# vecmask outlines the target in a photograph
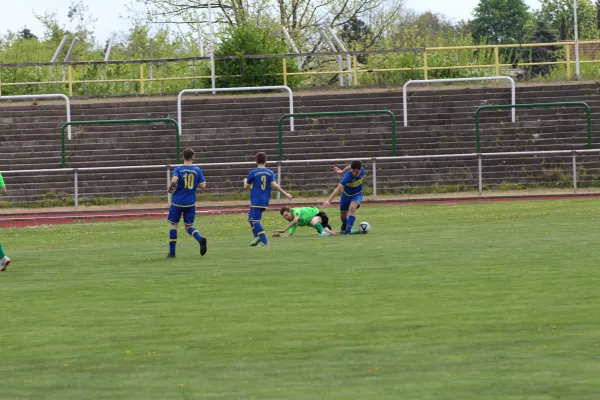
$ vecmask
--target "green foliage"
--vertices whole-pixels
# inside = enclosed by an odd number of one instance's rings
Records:
[[[534,79],[538,81],[555,82],[565,81],[567,78],[567,73],[565,65],[555,65],[550,70],[548,74],[538,76]],[[580,65],[580,75],[583,80],[596,80],[600,73],[600,63],[581,62]],[[579,61],[590,61],[595,60],[591,57],[585,56],[581,56]],[[573,64],[571,67],[571,76],[567,79],[575,79],[575,69]],[[596,62],[600,57],[600,53],[596,55]]]
[[[538,20],[546,21],[552,29],[559,33],[559,40],[574,40],[574,25],[573,0],[541,0],[541,7],[536,16]],[[577,0],[577,9],[578,33],[579,39],[594,39],[599,37],[597,14],[597,10],[590,0]]]
[[[424,56],[422,52],[412,52],[380,54],[373,54],[369,56],[368,63],[360,68],[363,70],[401,68],[406,68],[406,71],[361,73],[359,79],[359,85],[377,85],[393,83],[400,84],[410,79],[424,79],[424,71],[415,69],[424,67]],[[466,49],[464,50],[439,50],[428,52],[427,57],[428,68],[447,67],[428,71],[428,79],[456,78],[473,77],[485,75],[487,71],[476,68],[470,69],[451,68],[460,65],[485,65],[493,63],[493,52],[490,48],[477,51]],[[444,46],[469,46],[474,44],[470,38],[458,35],[448,34]],[[418,28],[416,25],[405,27],[403,38],[411,44],[418,39],[416,32]],[[395,42],[389,45],[396,47]]]
[[[364,49],[368,47],[368,41],[372,40],[373,33],[371,27],[361,20],[354,16],[346,23],[342,26],[341,40],[351,49]],[[367,55],[358,55],[356,60],[360,63],[367,63]]]
[[[527,186],[526,185],[521,183],[507,182],[502,182],[496,186],[496,189],[501,190],[526,190]]]
[[[541,47],[528,47],[523,50],[522,62],[529,63],[554,62],[562,52],[562,48],[558,48],[555,46]],[[535,43],[553,43],[557,41],[555,32],[550,29],[543,20],[538,20],[536,23],[536,29],[530,36],[529,41]],[[528,78],[534,78],[540,75],[547,75],[554,66],[548,65],[535,65],[525,68]]]
[[[283,84],[283,68],[281,59],[257,59],[242,58],[231,60],[215,60],[215,74],[221,76],[216,81],[216,87],[270,86]],[[261,27],[253,23],[249,23],[245,25],[230,27],[225,34],[220,45],[215,51],[215,56],[237,56],[267,54],[278,54],[287,52],[287,45],[281,40],[274,37],[269,29]],[[286,66],[288,72],[298,72],[294,59],[287,59]],[[298,86],[303,79],[296,77],[289,77],[287,82],[290,87]],[[204,68],[205,75],[211,74]]]
[[[479,43],[483,40],[487,40],[489,44],[504,44],[519,43],[523,38],[524,29],[530,17],[527,6],[523,0],[481,0],[473,12],[475,18],[470,22],[470,26],[474,40]]]

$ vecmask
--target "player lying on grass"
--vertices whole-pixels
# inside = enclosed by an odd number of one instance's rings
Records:
[[[289,236],[293,236],[294,233],[297,227],[302,226],[311,226],[316,229],[320,236],[324,236],[337,235],[337,233],[331,230],[328,217],[326,213],[321,211],[315,207],[304,207],[292,208],[284,206],[280,209],[280,213],[289,223],[284,229],[276,230],[273,236],[277,237],[289,230]]]

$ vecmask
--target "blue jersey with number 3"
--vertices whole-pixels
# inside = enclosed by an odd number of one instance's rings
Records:
[[[178,182],[176,188],[173,193],[172,200],[172,204],[181,207],[189,207],[195,205],[196,201],[196,192],[198,185],[205,183],[204,177],[200,168],[196,166],[184,166],[186,165],[176,167],[173,173],[173,177],[178,177]]]
[[[271,183],[276,181],[275,173],[271,170],[266,168],[256,168],[250,172],[246,180],[246,183],[251,185],[250,198],[250,203],[251,207],[267,208],[269,204],[271,192]]]

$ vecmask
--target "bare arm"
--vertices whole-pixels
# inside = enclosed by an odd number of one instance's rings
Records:
[[[275,182],[271,182],[271,187],[275,189],[281,193],[289,200],[290,200],[294,197],[292,195],[288,193],[283,189]]]
[[[329,197],[323,204],[322,202],[322,206],[327,207],[331,206],[331,201],[333,201],[341,191],[343,189],[343,185],[339,184],[333,192]]]
[[[338,168],[337,166],[333,166],[333,170],[334,172],[339,174],[343,174],[352,168],[350,164],[348,165],[342,169]]]
[[[244,189],[247,189],[251,187],[251,186],[252,185],[247,183],[247,179],[245,177],[243,180],[244,185]]]
[[[297,215],[286,227],[286,228],[280,230],[276,230],[275,232],[282,233],[284,233],[289,229],[297,224],[299,218]]]
[[[173,177],[169,185],[168,189],[168,193],[173,193],[176,187],[179,180],[179,178],[177,177]]]
[[[206,182],[204,182],[200,184],[199,185],[198,187],[203,190],[206,188]]]

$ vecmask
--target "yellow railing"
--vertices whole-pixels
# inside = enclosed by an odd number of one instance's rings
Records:
[[[408,72],[421,71],[424,79],[428,79],[430,71],[458,69],[488,69],[496,75],[501,75],[502,67],[526,67],[544,65],[564,65],[566,69],[566,80],[572,79],[572,66],[575,62],[571,56],[571,50],[575,42],[570,41],[566,42],[540,43],[501,45],[485,45],[438,47],[426,48],[414,51],[421,53],[422,66],[418,66],[399,68],[360,68],[356,56],[361,52],[352,52],[352,64],[350,70],[337,70],[294,72],[287,72],[287,60],[296,57],[296,55],[267,55],[259,58],[280,58],[282,62],[282,71],[276,75],[282,75],[283,84],[287,85],[289,76],[304,76],[348,74],[352,74],[352,82],[355,87],[360,84],[360,75],[382,72]],[[107,79],[77,80],[73,79],[73,66],[80,63],[71,63],[66,65],[66,79],[40,82],[0,82],[0,97],[3,87],[30,85],[65,85],[69,96],[73,96],[73,86],[80,84],[103,83],[122,83],[126,82],[137,83],[137,92],[143,95],[146,91],[145,85],[149,82],[176,81],[199,79],[210,79],[211,75],[152,78],[146,77],[146,65],[155,61],[139,60],[139,76],[128,79]],[[501,63],[500,49],[522,49],[535,47],[562,47],[564,51],[564,59],[559,61],[531,63]],[[494,63],[490,64],[464,65],[451,65],[439,66],[431,65],[429,58],[432,53],[444,51],[479,50],[492,49]],[[585,45],[600,44],[600,40],[591,40],[587,41],[579,41],[580,54]],[[580,64],[593,63],[600,63],[600,60],[594,59],[590,60],[581,60]],[[217,74],[216,78],[225,77]],[[597,51],[600,55],[600,45]],[[5,69],[11,65],[4,65]],[[19,68],[16,64],[13,68]],[[170,60],[165,62],[178,61]]]

